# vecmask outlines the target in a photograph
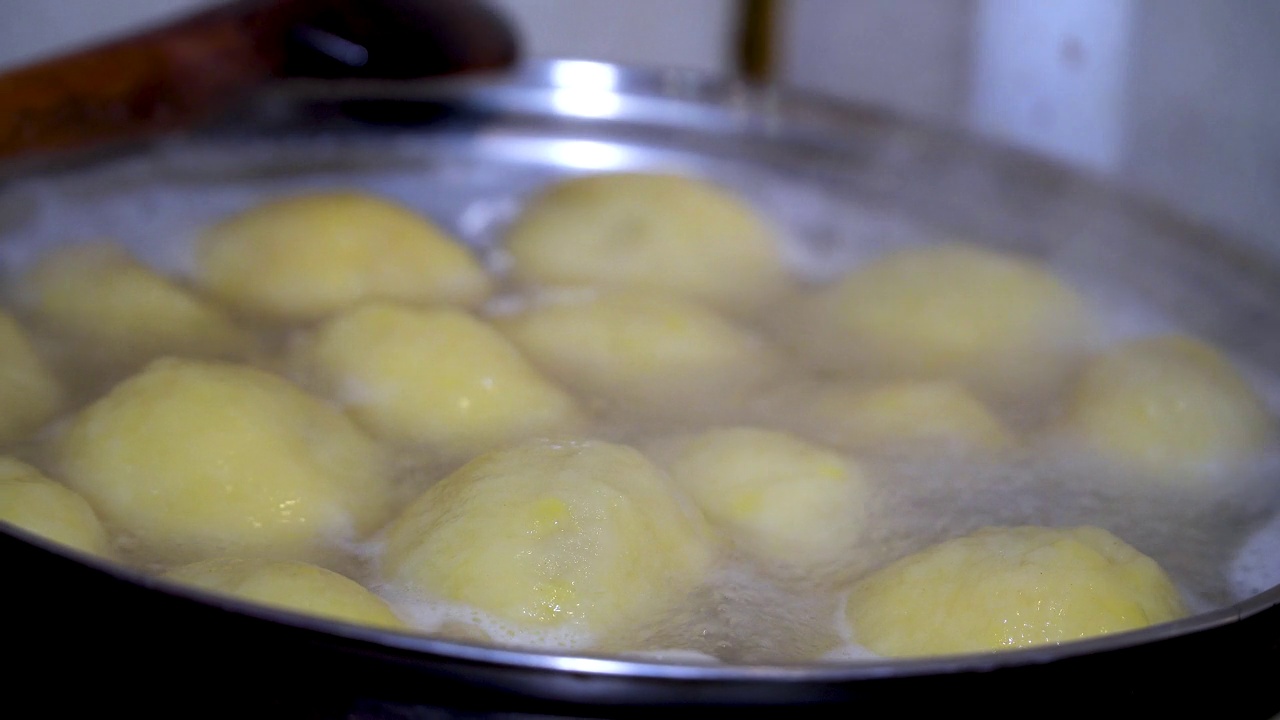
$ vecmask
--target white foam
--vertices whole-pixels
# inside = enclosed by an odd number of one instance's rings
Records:
[[[425,598],[415,592],[390,586],[380,586],[372,589],[393,607],[398,616],[413,627],[425,632],[487,640],[504,646],[566,652],[591,649],[597,642],[597,638],[572,621],[538,628],[517,625],[472,607]]]
[[[1243,546],[1232,564],[1230,570],[1231,585],[1236,597],[1245,598],[1280,585],[1280,515],[1277,515],[1254,533]]]

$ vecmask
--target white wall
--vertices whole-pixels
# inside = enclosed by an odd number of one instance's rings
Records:
[[[781,33],[780,81],[850,99],[883,104],[914,115],[969,128],[1116,178],[1144,193],[1161,198],[1217,226],[1280,250],[1280,2],[1265,0],[790,0]]]
[[[970,46],[965,30],[972,22],[974,0],[789,0],[777,40],[777,71],[780,79],[795,86],[840,97],[884,105],[915,115],[951,122],[961,115],[967,101]]]
[[[133,31],[142,26],[159,23],[223,1],[219,0],[0,0],[0,68],[24,64],[111,36]]]
[[[558,56],[583,58],[652,66],[673,66],[720,72],[731,70],[738,5],[734,0],[490,0],[515,19],[527,55],[534,57]]]
[[[1129,99],[1125,121],[1123,173],[1134,182],[1182,206],[1192,208],[1214,223],[1254,235],[1280,249],[1280,3],[1273,0],[1144,0],[1138,3],[1128,80]]]
[[[1102,172],[1118,170],[1122,161],[1126,104],[1125,87],[1133,10],[1132,0],[1079,0],[1029,3],[1024,0],[978,0],[970,37],[974,54],[968,72],[970,88],[965,119],[975,130]]]

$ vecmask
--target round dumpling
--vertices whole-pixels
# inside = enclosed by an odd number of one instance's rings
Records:
[[[775,369],[778,360],[765,342],[696,302],[655,292],[629,291],[565,296],[498,321],[498,326],[539,366],[571,387],[587,395],[631,406],[628,410],[665,409],[687,414],[699,411],[697,405],[732,399],[735,393],[744,393]]]
[[[925,381],[904,380],[868,386],[858,383],[820,383],[794,390],[786,405],[800,416],[800,424],[817,436],[837,446],[862,450],[879,450],[928,446],[973,451],[996,452],[1010,448],[1014,442],[1011,432],[989,409],[960,383],[947,380]]]
[[[156,361],[75,416],[57,445],[65,481],[85,496],[107,522],[132,535],[150,555],[173,560],[190,560],[228,554],[295,559],[310,557],[337,540],[374,529],[386,516],[390,488],[383,458],[375,445],[344,414],[274,375],[245,366],[168,358]]]
[[[37,429],[54,415],[60,407],[63,394],[62,387],[37,354],[27,335],[17,321],[0,311],[0,443],[16,442]]]
[[[63,248],[45,257],[24,279],[20,293],[36,319],[53,332],[82,342],[76,349],[86,356],[111,363],[137,363],[162,355],[206,357],[228,357],[242,354],[249,348],[249,338],[222,311],[147,268],[116,243],[100,242]]]
[[[849,560],[866,518],[869,493],[865,476],[857,464],[837,454],[785,433],[747,427],[712,429],[688,441],[671,466],[671,474],[715,526],[725,531],[738,547],[780,569],[805,571],[808,576],[837,572]]]
[[[508,233],[506,246],[513,260],[515,277],[538,284],[646,287],[671,291],[717,305],[730,307],[758,304],[775,296],[784,286],[786,274],[780,258],[776,229],[740,200],[705,182],[683,176],[642,174],[602,174],[568,180],[553,187],[530,204]]]
[[[1070,396],[1063,427],[1067,434],[1103,459],[1144,476],[1167,488],[1199,486],[1206,477],[1220,477],[1237,470],[1265,447],[1273,433],[1273,421],[1261,399],[1220,353],[1204,343],[1186,336],[1162,336],[1127,342],[1094,359],[1086,366]]]
[[[1007,527],[982,529],[970,535],[938,544],[880,569],[855,585],[847,601],[846,615],[854,640],[876,653],[888,656],[917,656],[981,652],[1057,643],[1140,628],[1186,616],[1187,612],[1175,587],[1158,564],[1100,527],[1063,528]]]
[[[164,578],[203,589],[231,595],[246,600],[311,615],[358,624],[389,628],[404,628],[403,624],[387,603],[356,582],[342,575],[317,566],[301,562],[235,558],[219,558],[181,566],[164,573]]]
[[[959,379],[1003,398],[1017,398],[1028,393],[1045,393],[1060,381],[1088,340],[1090,323],[1081,297],[1043,268],[1026,260],[965,244],[948,244],[893,252],[855,271],[814,299],[808,323],[797,326],[803,334],[800,342],[823,368],[861,372],[876,378]]]
[[[36,469],[14,459],[0,456],[0,519],[24,530],[83,552],[101,556],[111,556],[111,547],[108,534],[86,501],[74,492],[46,477]]]
[[[462,311],[450,309],[421,310],[386,304],[372,304],[344,313],[322,326],[308,351],[310,364],[321,386],[347,408],[362,425],[377,436],[401,444],[423,443],[448,456],[470,456],[490,447],[533,436],[556,434],[574,429],[581,420],[572,397],[541,376],[499,332]]]
[[[599,441],[532,441],[479,457],[428,489],[389,527],[383,567],[389,579],[427,597],[468,606],[488,615],[516,642],[545,645],[554,641],[579,646],[634,622],[640,622],[693,587],[710,564],[712,554],[704,519],[679,501],[665,475],[633,448]]]
[[[288,320],[315,320],[368,299],[475,304],[487,297],[491,284],[486,274],[467,249],[419,214],[386,200],[355,192],[327,192],[273,200],[219,223],[204,233],[198,248],[198,278],[213,294],[249,314]]]

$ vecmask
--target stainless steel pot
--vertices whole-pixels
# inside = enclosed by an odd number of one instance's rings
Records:
[[[1280,373],[1280,264],[1165,209],[1038,158],[880,112],[682,72],[646,72],[595,63],[560,60],[502,75],[403,84],[362,81],[282,83],[266,89],[227,117],[198,131],[88,156],[9,168],[0,187],[0,261],[19,267],[56,238],[20,239],[41,192],[73,198],[101,218],[103,233],[133,223],[135,250],[162,263],[175,262],[159,229],[137,224],[164,188],[199,189],[213,199],[189,221],[195,226],[222,212],[219,196],[338,177],[369,185],[388,172],[423,189],[417,204],[481,247],[491,243],[514,198],[541,180],[571,171],[661,167],[693,169],[721,180],[798,223],[792,229],[838,259],[857,235],[820,210],[848,201],[1052,260],[1057,267],[1131,290],[1144,301],[1262,372]],[[846,715],[874,709],[910,714],[964,710],[1009,717],[1168,712],[1210,701],[1233,717],[1265,717],[1280,709],[1280,585],[1175,623],[1070,644],[985,655],[760,666],[688,664],[513,650],[326,622],[175,587],[127,568],[66,556],[14,529],[0,535],[10,572],[11,646],[26,678],[51,676],[96,689],[73,700],[152,711],[253,707],[251,714],[351,717],[440,717],[503,714],[642,717],[680,705],[755,714]],[[20,699],[53,708],[69,701],[40,694],[24,680],[14,688]],[[1274,522],[1275,509],[1252,514],[1250,523]],[[461,191],[449,178],[471,172]],[[132,203],[134,212],[112,214],[121,203]],[[795,206],[817,202],[815,214]]]

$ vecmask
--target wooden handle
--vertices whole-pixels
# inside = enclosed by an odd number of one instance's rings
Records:
[[[244,92],[273,78],[288,76],[407,78],[503,67],[515,61],[516,43],[507,23],[484,6],[470,0],[243,0],[149,32],[92,48],[0,76],[0,158],[135,138],[188,126],[228,106]]]

